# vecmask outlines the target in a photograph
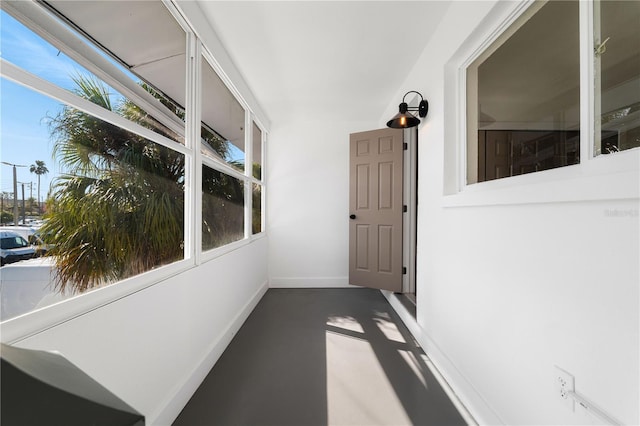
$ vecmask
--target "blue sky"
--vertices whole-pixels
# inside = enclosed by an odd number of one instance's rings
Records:
[[[41,200],[45,199],[51,183],[62,172],[52,156],[53,142],[50,133],[47,118],[55,117],[63,108],[60,102],[6,79],[2,78],[0,82],[0,157],[1,161],[28,166],[23,168],[17,168],[17,182],[25,182],[25,197],[29,197],[29,182],[33,182],[33,198],[37,197],[37,176],[29,171],[29,166],[40,160],[44,161],[49,170],[48,174],[41,176]],[[72,77],[79,74],[88,75],[92,74],[3,11],[0,11],[0,55],[3,59],[12,63],[27,71],[68,90],[73,90],[75,86]],[[0,168],[0,190],[13,194],[13,182],[12,167],[2,164]],[[230,160],[244,160],[244,154],[231,144]],[[110,88],[113,103],[117,103],[121,95]],[[19,184],[17,197],[21,198],[21,189]],[[139,81],[136,77],[131,74],[132,79]]]
[[[46,118],[55,116],[63,107],[59,102],[3,78],[0,82],[0,108],[1,124],[0,131],[1,145],[0,158],[6,162],[29,166],[37,160],[43,160],[49,170],[48,174],[41,176],[41,194],[42,200],[46,196],[51,180],[61,172],[52,157],[52,142]],[[74,85],[70,77],[78,73],[89,74],[85,70],[3,11],[0,11],[0,54],[2,58],[40,77],[70,90]],[[12,167],[3,164],[0,170],[1,190],[12,193],[13,189]],[[37,197],[37,176],[27,168],[17,168],[17,181],[26,183],[33,182],[33,198]],[[25,186],[25,196],[28,197],[28,186]],[[19,186],[18,191],[21,199],[21,190]]]

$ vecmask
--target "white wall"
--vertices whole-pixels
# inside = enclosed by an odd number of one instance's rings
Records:
[[[234,251],[147,288],[18,342],[17,346],[35,349],[58,351],[108,389],[146,416],[148,425],[168,425],[174,420],[213,365],[242,323],[267,289],[267,238],[261,238]]]
[[[445,65],[493,6],[488,2],[455,2],[398,93],[411,89],[421,91],[430,102],[429,115],[419,134],[419,195],[417,301],[418,339],[463,401],[481,424],[590,424],[592,419],[582,409],[573,414],[556,398],[554,390],[554,364],[575,375],[576,391],[624,424],[639,424],[639,278],[640,240],[638,185],[638,152],[626,153],[636,165],[630,179],[619,181],[636,198],[588,200],[591,189],[589,176],[582,176],[579,168],[563,172],[574,175],[560,185],[552,178],[533,186],[516,187],[523,195],[518,202],[499,205],[481,205],[483,196],[491,198],[491,193],[475,194],[473,203],[450,203],[445,195],[445,144],[456,144],[455,138],[446,131],[445,111],[449,114],[453,94],[445,91]],[[538,202],[558,186],[568,186],[588,198]],[[384,116],[391,114],[395,106],[391,102]],[[528,190],[536,202],[527,203]]]
[[[269,235],[269,270],[271,287],[340,287],[348,285],[348,208],[349,134],[376,128],[375,122],[339,122],[333,117],[306,116],[302,115],[289,118],[286,122],[274,120],[269,138],[267,167],[268,173],[267,231]]]

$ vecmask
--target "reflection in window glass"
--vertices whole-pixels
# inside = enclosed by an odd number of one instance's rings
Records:
[[[202,120],[203,124],[202,135],[203,155],[224,160],[232,166],[239,170],[244,171],[245,165],[245,112],[240,104],[206,60],[202,60]]]
[[[67,172],[55,181],[42,229],[43,233],[51,236],[52,248],[48,254],[56,257],[60,285],[71,282],[81,291],[108,282],[117,281],[183,258],[184,188],[184,173],[185,159],[183,155],[72,108],[65,107],[50,123],[55,142],[54,151],[57,159]]]
[[[595,91],[596,124],[595,141],[596,154],[608,154],[633,148],[640,146],[640,1],[598,1],[594,3],[595,28],[594,41],[596,86]]]
[[[105,108],[177,142],[184,143],[184,138],[171,130],[154,117],[117,91],[99,79],[92,73],[9,15],[5,11],[0,11],[0,17],[2,21],[0,36],[2,58],[39,77],[67,90],[80,95],[93,102]],[[169,99],[160,92],[133,75],[117,64],[120,69],[159,101],[166,106],[183,120],[184,112]],[[106,105],[102,101],[108,98],[110,102]],[[95,91],[94,96],[83,96]],[[89,2],[99,4],[104,2]]]
[[[258,184],[253,184],[252,201],[252,234],[256,234],[262,232],[262,206],[261,208],[262,200],[262,186]]]
[[[499,39],[467,69],[468,115],[468,184],[575,164],[579,162],[579,30],[578,2],[547,2],[533,14],[528,13],[514,24],[515,32]]]
[[[202,170],[202,188],[203,192],[202,207],[202,249],[206,250],[218,247],[244,238],[244,183],[238,179],[203,165]]]
[[[254,122],[253,125],[253,148],[253,177],[258,179],[262,179],[262,132]]]
[[[31,207],[31,220],[42,224],[38,231],[46,242],[47,263],[53,265],[53,274],[50,282],[21,283],[21,294],[10,290],[15,283],[6,281],[13,275],[3,268],[2,320],[7,319],[71,296],[130,277],[184,258],[184,156],[116,126],[3,79],[2,112],[3,125],[1,129],[3,160],[29,165],[43,160],[48,172],[39,176],[41,187],[34,190],[34,198],[42,195],[47,201]],[[18,171],[18,180],[26,181],[34,177],[26,167]],[[3,181],[3,190],[10,181]]]
[[[117,64],[121,71],[140,84],[141,79],[157,89],[152,94],[180,119],[184,120],[184,113],[186,82],[186,33],[161,1],[57,1],[48,3],[68,21],[79,24],[79,31],[86,33],[93,39],[99,41],[100,45],[112,56],[117,58]],[[104,17],[108,17],[108,23],[117,23],[117,28],[104,22]]]

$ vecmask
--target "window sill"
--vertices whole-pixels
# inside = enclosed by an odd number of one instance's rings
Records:
[[[251,237],[236,241],[217,248],[215,248],[202,252],[201,259],[201,264],[217,258],[231,252],[243,247],[253,242],[262,238],[266,237],[266,233],[262,232],[261,233],[252,235]]]
[[[24,314],[7,320],[0,323],[2,342],[10,344],[14,343],[78,317],[88,312],[107,305],[146,288],[153,286],[175,276],[197,267],[193,259],[185,259],[144,273],[124,280],[59,302]],[[265,232],[255,235],[250,238],[241,240],[210,251],[203,254],[202,263],[219,257],[248,245],[266,236]]]
[[[458,193],[444,196],[442,206],[447,208],[501,205],[509,205],[589,201],[638,199],[640,195],[640,148],[611,155],[597,157],[585,162],[587,163],[490,181],[467,185]]]

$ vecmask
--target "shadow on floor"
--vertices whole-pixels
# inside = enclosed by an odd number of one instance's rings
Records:
[[[269,289],[197,391],[176,420],[173,426],[216,425],[331,425],[335,424],[370,425],[406,424],[423,425],[462,425],[466,424],[426,366],[424,354],[383,296],[376,289]]]

